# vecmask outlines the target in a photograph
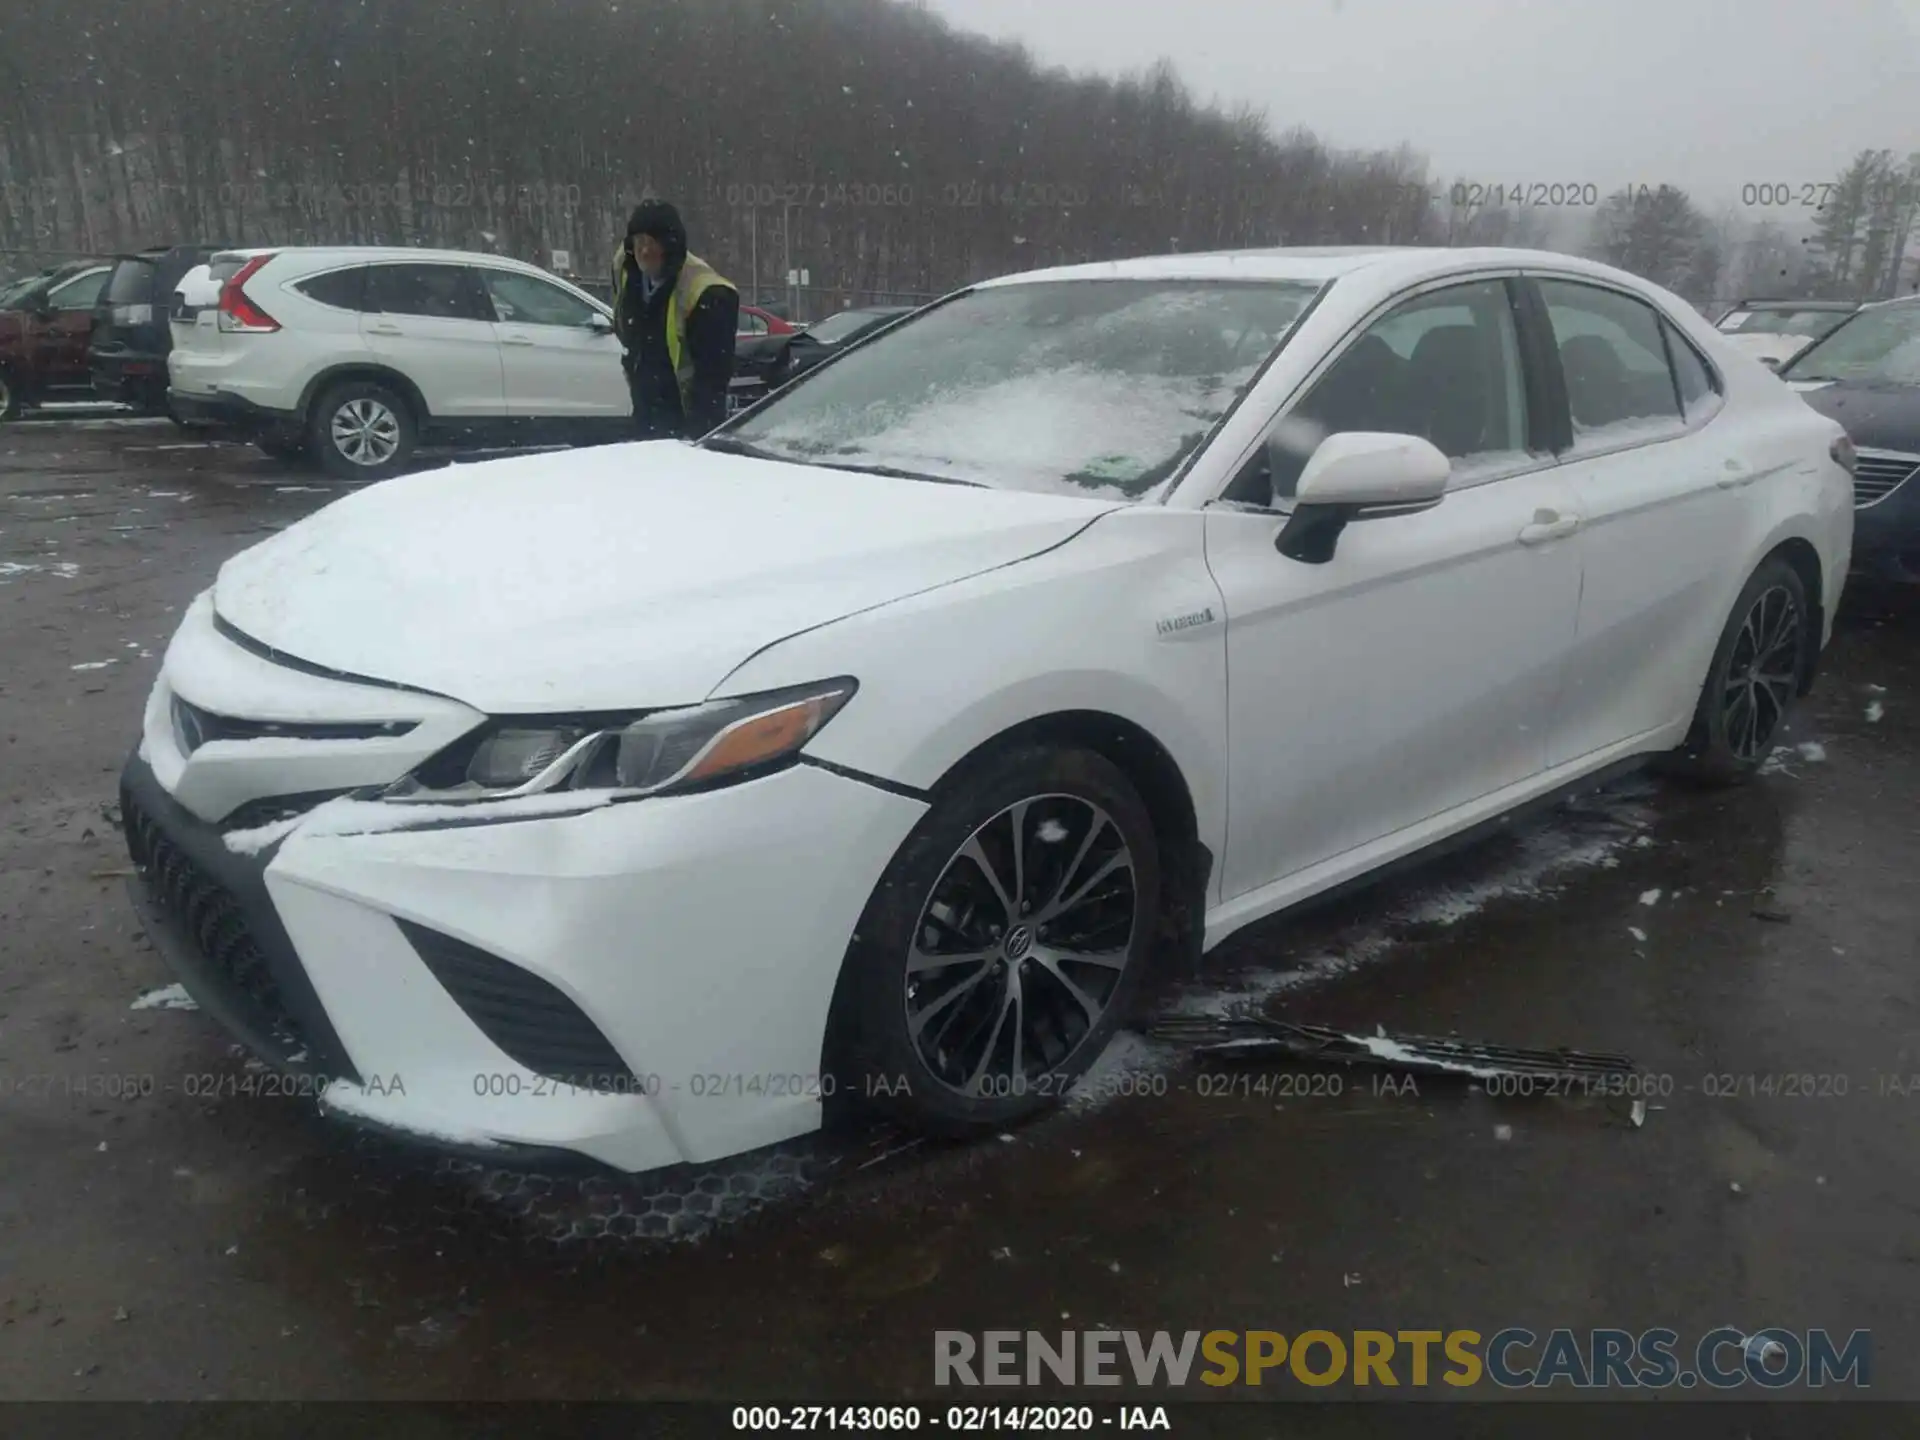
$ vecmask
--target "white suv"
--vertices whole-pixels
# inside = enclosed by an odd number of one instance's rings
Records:
[[[631,435],[630,400],[608,306],[534,266],[497,256],[407,248],[297,247],[223,252],[210,264],[220,300],[178,331],[169,362],[172,398],[182,417],[237,424],[271,454],[309,454],[334,475],[376,479],[402,466],[418,443],[511,443],[534,440],[615,440]]]

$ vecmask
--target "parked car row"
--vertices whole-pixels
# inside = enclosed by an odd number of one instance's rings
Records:
[[[587,442],[623,437],[631,414],[604,282],[575,283],[515,260],[467,253],[361,247],[257,249],[176,246],[42,272],[0,290],[0,416],[58,398],[111,400],[181,421],[235,426],[277,456],[308,455],[333,473],[371,478],[392,472],[420,442],[494,444],[541,438]],[[743,408],[908,309],[846,311],[809,330],[749,303],[740,308],[733,409]]]

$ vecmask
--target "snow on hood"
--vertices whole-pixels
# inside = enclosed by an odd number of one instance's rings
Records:
[[[225,563],[215,585],[215,609],[231,626],[287,655],[351,674],[427,689],[495,714],[652,707],[701,701],[743,660],[769,644],[836,619],[1031,556],[1064,541],[1115,505],[1091,499],[941,485],[730,456],[666,440],[454,466],[383,482],[346,497]]]

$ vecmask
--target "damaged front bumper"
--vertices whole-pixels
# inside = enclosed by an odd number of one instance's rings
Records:
[[[820,1074],[826,1021],[845,948],[878,875],[925,808],[917,802],[806,763],[730,789],[512,819],[339,834],[319,811],[262,846],[258,834],[199,819],[170,797],[138,754],[123,774],[122,809],[135,864],[134,902],[158,947],[200,1005],[269,1063],[324,1080],[321,1108],[343,1119],[499,1163],[564,1151],[628,1172],[717,1159],[816,1130],[834,1081]]]

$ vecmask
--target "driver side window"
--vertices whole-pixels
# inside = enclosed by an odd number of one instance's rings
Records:
[[[1259,504],[1292,496],[1307,461],[1323,439],[1338,432],[1366,431],[1416,435],[1428,440],[1454,461],[1456,476],[1508,465],[1523,457],[1527,449],[1525,392],[1515,320],[1506,283],[1496,280],[1450,287],[1414,298],[1388,313],[1354,341],[1277,424],[1275,432],[1285,443],[1287,453],[1278,473],[1268,473],[1266,452],[1256,457],[1232,489],[1232,498]]]
[[[49,308],[58,311],[93,310],[104,287],[110,271],[103,269],[93,273],[80,276],[53,289],[48,295]]]

